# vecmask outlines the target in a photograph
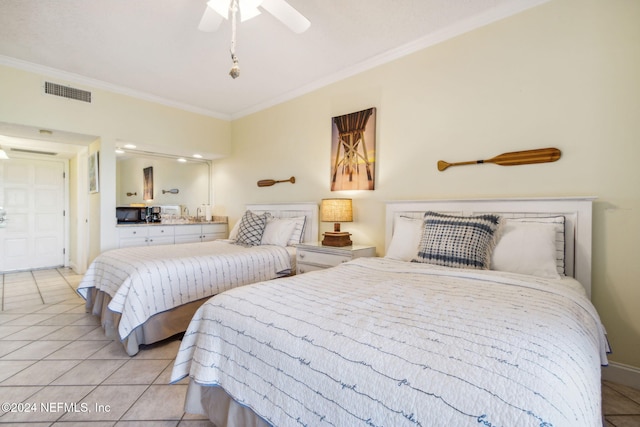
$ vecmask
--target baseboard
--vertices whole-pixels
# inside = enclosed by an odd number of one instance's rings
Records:
[[[602,379],[625,385],[640,390],[640,368],[614,362],[609,362],[609,365],[601,368]]]

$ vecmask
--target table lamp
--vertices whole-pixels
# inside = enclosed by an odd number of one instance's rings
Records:
[[[320,210],[320,219],[324,222],[334,222],[334,232],[325,232],[322,244],[326,246],[351,246],[350,233],[340,231],[340,222],[353,222],[352,200],[344,198],[331,198],[329,199],[322,199]]]

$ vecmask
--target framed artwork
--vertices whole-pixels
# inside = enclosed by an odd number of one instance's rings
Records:
[[[153,167],[152,166],[143,169],[143,200],[153,200]]]
[[[95,193],[99,192],[99,152],[97,151],[90,155],[88,161],[89,162],[88,166],[89,182],[89,193]]]
[[[331,165],[331,174],[330,181],[331,191],[350,190],[375,190],[375,144],[376,108],[369,109],[332,118]]]

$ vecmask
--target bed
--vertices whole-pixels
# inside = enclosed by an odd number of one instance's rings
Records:
[[[99,316],[106,335],[121,340],[127,353],[131,356],[137,354],[141,345],[151,344],[185,331],[195,311],[211,296],[235,287],[286,276],[295,273],[295,245],[300,242],[317,240],[318,207],[316,203],[282,203],[278,204],[251,204],[231,231],[229,239],[206,242],[116,249],[102,253],[92,262],[76,291],[85,299],[87,311]]]
[[[171,383],[190,377],[185,407],[187,413],[206,414],[216,426],[308,425],[427,426],[435,425],[528,426],[602,426],[600,367],[607,364],[608,346],[604,329],[589,298],[591,287],[591,212],[593,198],[532,199],[390,202],[386,208],[386,252],[383,258],[360,258],[336,267],[279,280],[273,286],[259,283],[228,291],[210,299],[196,312],[184,336],[173,369]],[[465,244],[451,243],[462,236]]]

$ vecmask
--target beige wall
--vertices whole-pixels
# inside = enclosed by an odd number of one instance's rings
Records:
[[[609,359],[640,369],[640,266],[636,244],[640,234],[640,169],[635,164],[640,158],[640,2],[629,0],[554,0],[536,8],[272,108],[232,122],[232,149],[230,158],[215,162],[216,211],[237,222],[245,203],[275,201],[317,201],[328,196],[354,197],[355,222],[342,227],[352,232],[355,243],[375,244],[381,256],[384,250],[384,204],[386,200],[459,197],[597,195],[594,207],[594,239],[593,300],[606,326],[614,352]],[[377,182],[375,191],[329,192],[331,117],[377,106]],[[487,164],[459,167],[438,173],[436,160],[459,161],[487,158],[503,152],[551,146],[560,148],[564,154],[558,163],[508,167]],[[257,179],[284,179],[295,175],[297,184],[285,183],[263,188],[256,187]],[[321,232],[329,229],[331,225],[321,224]]]

